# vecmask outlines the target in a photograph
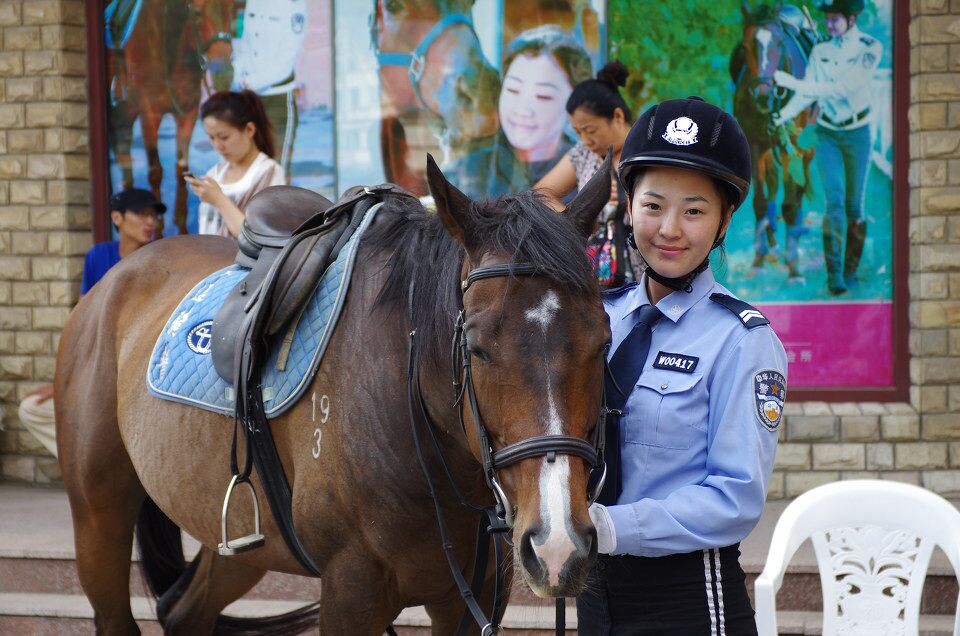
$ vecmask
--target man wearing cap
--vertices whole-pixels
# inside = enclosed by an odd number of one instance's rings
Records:
[[[110,198],[111,219],[117,231],[118,240],[96,244],[88,251],[85,260],[80,293],[85,294],[105,275],[107,271],[121,259],[154,239],[158,216],[166,211],[166,206],[158,201],[151,191],[134,188],[121,191]]]
[[[864,10],[864,0],[829,0],[821,8],[830,39],[813,46],[805,76],[801,79],[779,70],[774,75],[775,83],[795,92],[774,121],[777,126],[792,119],[815,101],[819,106],[817,125],[818,143],[815,158],[819,167],[826,197],[826,208],[823,220],[823,240],[829,292],[838,296],[857,285],[857,274],[866,236],[866,221],[863,214],[863,199],[870,162],[871,82],[882,55],[882,45],[877,39],[862,32],[856,25],[857,16]]]
[[[128,189],[113,195],[110,200],[111,219],[117,231],[118,240],[96,244],[88,252],[85,259],[80,294],[85,294],[120,260],[153,240],[156,229],[158,215],[166,211],[166,206],[158,201],[151,192],[143,189]],[[57,456],[53,394],[53,385],[46,384],[26,395],[19,407],[19,418],[22,423],[53,456]]]

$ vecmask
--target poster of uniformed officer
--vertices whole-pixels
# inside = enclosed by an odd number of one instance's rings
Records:
[[[717,270],[718,278],[735,292],[756,301],[782,336],[790,361],[793,387],[891,386],[893,338],[892,53],[893,0],[817,0],[785,2],[754,0],[698,0],[644,5],[643,20],[636,20],[634,4],[626,0],[609,0],[609,57],[621,59],[641,79],[627,99],[638,110],[658,100],[698,94],[735,114],[750,140],[755,170],[751,194],[734,216],[727,238],[725,260]]]

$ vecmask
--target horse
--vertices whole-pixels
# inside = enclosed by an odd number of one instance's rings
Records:
[[[753,272],[760,270],[766,260],[776,260],[778,251],[776,198],[782,181],[784,195],[779,208],[786,226],[786,245],[784,256],[790,282],[803,282],[803,276],[799,261],[799,239],[806,232],[803,225],[802,200],[810,188],[810,166],[814,153],[813,148],[801,142],[800,135],[805,127],[814,121],[811,110],[807,109],[791,122],[779,126],[772,123],[789,96],[788,90],[777,87],[773,80],[774,71],[781,70],[798,77],[804,76],[810,49],[815,42],[804,28],[806,17],[791,5],[763,5],[753,11],[747,0],[741,0],[741,10],[744,20],[743,37],[731,56],[730,69],[735,86],[733,110],[749,141],[753,163],[753,204],[755,219]]]
[[[552,444],[551,439],[581,447],[601,432],[602,376],[611,333],[584,245],[609,191],[609,163],[561,214],[554,213],[531,191],[475,203],[449,183],[432,160],[426,170],[437,210],[431,214],[411,195],[388,197],[362,239],[341,317],[306,396],[269,426],[292,491],[293,522],[304,548],[322,574],[323,592],[318,603],[277,618],[243,619],[219,615],[225,606],[251,589],[267,570],[307,574],[282,541],[272,515],[262,519],[263,546],[231,557],[218,554],[223,488],[228,482],[232,418],[148,395],[144,382],[151,346],[181,298],[206,276],[232,263],[237,244],[216,236],[177,236],[154,242],[121,261],[75,306],[62,331],[55,376],[59,457],[73,517],[79,580],[94,609],[98,634],[137,634],[128,596],[130,557],[135,527],[147,581],[158,596],[157,615],[166,633],[212,633],[215,628],[319,627],[324,634],[380,634],[405,606],[425,605],[436,635],[454,633],[465,607],[446,562],[434,505],[443,514],[455,564],[467,579],[474,576],[476,519],[455,494],[478,506],[491,501],[490,479],[512,536],[514,570],[535,593],[548,598],[579,594],[597,553],[587,490],[601,464]],[[230,528],[249,528],[253,506],[245,497],[233,500]],[[477,597],[487,613],[494,606],[495,573],[477,568],[484,587]],[[201,542],[200,552],[188,566],[180,542],[181,528]],[[449,379],[469,367],[469,390],[456,396]],[[411,381],[420,387],[419,425],[407,403]],[[411,426],[424,441],[423,472],[415,468],[419,450]],[[454,333],[459,333],[462,359],[449,355]],[[250,476],[256,492],[262,492],[262,474]],[[437,483],[433,501],[426,484]]]
[[[233,75],[231,62],[233,25],[236,16],[233,0],[143,0],[136,23],[123,49],[107,49],[107,64],[113,78],[109,103],[110,142],[117,162],[121,166],[123,188],[134,186],[131,155],[132,129],[135,119],[140,118],[144,148],[148,162],[148,183],[159,201],[163,169],[158,151],[158,132],[163,115],[173,114],[176,125],[176,196],[174,208],[174,221],[181,235],[187,232],[187,188],[182,176],[188,169],[189,146],[198,115],[202,88],[206,85],[209,72],[214,90],[229,89]],[[163,234],[162,218],[158,233]]]
[[[475,0],[375,0],[371,20],[371,36],[379,64],[381,111],[381,151],[386,180],[420,196],[426,194],[426,181],[419,165],[413,166],[425,152],[443,149],[446,161],[458,159],[473,142],[494,140],[499,127],[497,105],[500,89],[500,74],[485,58],[470,15]],[[467,191],[475,197],[489,193]]]

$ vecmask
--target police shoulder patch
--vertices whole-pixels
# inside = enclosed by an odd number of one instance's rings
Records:
[[[770,325],[769,321],[761,312],[751,305],[728,295],[719,293],[714,293],[709,297],[712,301],[716,302],[729,310],[736,315],[746,328],[751,329],[765,325]]]
[[[759,371],[755,374],[753,387],[754,395],[755,411],[760,423],[770,431],[774,431],[778,428],[782,418],[783,408],[786,396],[786,383],[783,374],[778,371],[768,369]]]

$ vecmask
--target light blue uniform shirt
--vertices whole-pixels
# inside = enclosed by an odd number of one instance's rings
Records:
[[[748,328],[738,314],[709,298],[714,293],[733,295],[716,282],[709,267],[694,280],[692,293],[673,292],[656,304],[664,316],[653,328],[650,349],[642,374],[628,399],[621,420],[622,492],[616,504],[607,507],[615,527],[617,544],[614,554],[660,556],[732,545],[744,539],[761,517],[773,464],[786,387],[787,358],[782,344],[768,324]],[[620,294],[608,295],[604,302],[612,330],[611,356],[635,324],[637,309],[649,302],[644,281]]]

